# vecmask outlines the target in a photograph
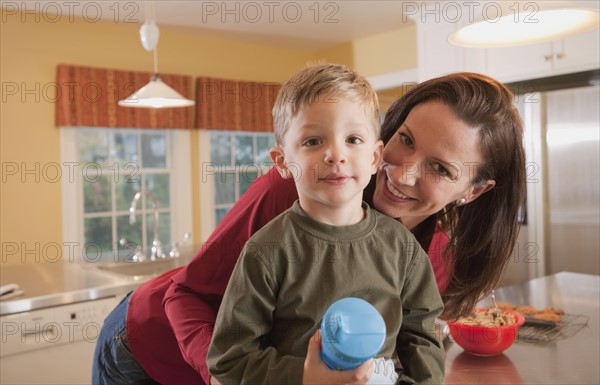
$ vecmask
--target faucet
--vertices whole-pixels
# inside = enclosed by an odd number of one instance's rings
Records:
[[[137,202],[141,197],[143,195],[147,195],[151,199],[152,203],[154,218],[153,235],[153,239],[150,258],[153,262],[157,258],[164,258],[165,256],[162,251],[162,249],[158,234],[159,234],[159,219],[158,204],[155,196],[151,192],[145,191],[141,191],[136,193],[133,199],[129,210],[130,214],[130,224],[134,224],[136,221],[135,213],[136,215],[136,206]]]

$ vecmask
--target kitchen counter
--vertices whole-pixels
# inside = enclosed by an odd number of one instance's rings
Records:
[[[59,262],[55,263],[22,264],[1,266],[0,284],[5,285],[11,283],[17,284],[24,294],[0,300],[0,320],[2,328],[2,340],[0,348],[0,384],[89,384],[96,341],[105,318],[120,301],[124,295],[153,275],[133,276],[108,272],[100,269],[101,264]]]
[[[596,363],[600,354],[600,276],[564,272],[528,281],[523,284],[496,289],[497,300],[511,302],[517,305],[531,305],[538,308],[557,307],[563,308],[567,314],[584,316],[588,324],[574,335],[554,339],[544,344],[528,341],[520,336],[513,346],[499,356],[487,357],[474,356],[464,352],[460,346],[446,339],[446,384],[600,384],[600,369]],[[51,264],[28,264],[3,266],[0,272],[0,284],[17,283],[24,292],[22,296],[0,301],[0,316],[57,306],[78,303],[123,295],[153,276],[129,276],[106,272],[94,266],[71,263],[55,263]]]
[[[81,263],[57,262],[59,263],[51,263],[24,264],[3,266],[0,270],[0,285],[12,283],[19,285],[24,294],[16,297],[0,300],[0,316],[51,307],[88,301],[110,297],[126,293],[141,284],[144,280],[137,277],[130,277],[113,274],[102,271],[93,266],[87,266]]]
[[[195,255],[202,245],[190,243],[179,247],[180,257],[159,259],[155,261],[107,263],[92,263],[68,262],[24,264],[2,266],[0,270],[0,285],[16,283],[25,294],[16,297],[0,300],[0,316],[18,313],[56,306],[66,305],[122,295],[134,289],[144,282],[174,268],[185,266]]]
[[[531,305],[537,308],[552,307],[561,307],[568,315],[579,315],[578,320],[587,320],[587,324],[574,334],[558,336],[545,343],[535,342],[520,335],[515,343],[500,356],[484,357],[471,355],[465,352],[457,344],[450,342],[445,345],[447,353],[445,384],[600,384],[600,369],[597,364],[600,353],[600,276],[565,272],[556,274],[531,280],[523,284],[496,289],[496,300],[512,302],[517,305]]]
[[[24,294],[0,301],[0,318],[2,329],[2,340],[0,348],[0,384],[89,384],[96,341],[104,320],[127,293],[147,281],[171,269],[183,266],[195,256],[200,247],[191,243],[179,247],[179,256],[139,262],[93,263],[68,263],[70,262],[5,265],[0,269],[0,285],[15,283]]]

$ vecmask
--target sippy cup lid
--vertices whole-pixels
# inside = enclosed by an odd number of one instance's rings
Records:
[[[362,363],[376,355],[382,348],[386,335],[386,328],[384,320],[377,310],[365,300],[358,298],[348,297],[335,302],[330,306],[322,320],[321,327],[323,346],[323,359],[332,369],[350,369],[358,366]]]

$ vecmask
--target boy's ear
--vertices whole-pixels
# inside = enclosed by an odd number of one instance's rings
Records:
[[[288,179],[293,176],[290,170],[286,165],[284,152],[282,147],[278,146],[270,148],[269,154],[275,166],[279,172],[283,179]]]
[[[374,174],[377,172],[382,160],[384,144],[380,139],[375,145],[375,149],[373,157],[372,168],[372,174]]]

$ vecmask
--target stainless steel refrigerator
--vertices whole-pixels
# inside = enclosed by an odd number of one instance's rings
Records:
[[[509,270],[525,279],[565,271],[600,275],[600,101],[599,70],[567,76],[509,85],[517,94],[517,104],[525,124],[527,159],[527,182],[528,196],[526,221],[515,249],[515,257]]]

